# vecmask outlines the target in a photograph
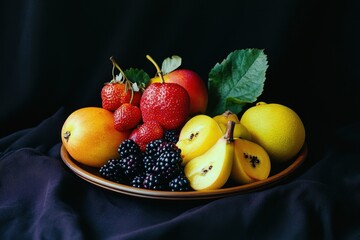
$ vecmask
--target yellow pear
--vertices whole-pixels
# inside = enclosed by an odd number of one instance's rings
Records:
[[[224,126],[225,131],[227,126],[228,121],[232,121],[236,123],[239,123],[239,119],[236,114],[235,114],[229,110],[227,110],[222,114],[220,114],[213,117],[218,123],[222,123]]]
[[[231,178],[238,183],[243,184],[249,183],[260,180],[264,180],[269,176],[271,168],[271,164],[269,156],[265,150],[259,145],[253,142],[243,139],[234,139],[234,160],[231,174]]]
[[[113,113],[102,108],[96,107],[84,107],[72,112],[65,121],[62,127],[61,134],[61,139],[65,148],[72,157],[77,161],[91,167],[99,167],[105,164],[109,159],[118,157],[117,149],[121,142],[127,138],[129,134],[128,132],[119,132],[114,127],[114,120]]]
[[[188,120],[182,128],[179,135],[179,139],[177,143],[176,142],[177,147],[181,149],[181,153],[183,160],[183,166],[192,159],[202,154],[212,147],[221,136],[223,136],[223,133],[218,125],[214,119],[207,115],[200,114],[202,115],[197,115]]]
[[[186,176],[189,180],[191,187],[195,190],[212,190],[221,188],[227,181],[230,175],[233,163],[233,154],[234,148],[232,135],[233,135],[234,122],[230,121],[228,127],[224,136],[220,137],[214,145],[207,151],[201,155],[191,160],[185,166],[184,171]]]
[[[214,116],[213,119],[217,122],[223,133],[227,132],[226,131],[227,123],[228,121],[232,121],[235,122],[234,133],[234,138],[241,138],[249,140],[251,140],[251,136],[249,132],[246,128],[246,127],[241,124],[239,120],[237,115],[233,113],[229,110],[227,110],[222,114]]]

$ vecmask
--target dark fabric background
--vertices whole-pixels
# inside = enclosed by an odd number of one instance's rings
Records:
[[[240,239],[360,239],[360,233],[360,116],[359,112],[360,66],[359,2],[353,0],[333,1],[304,1],[226,0],[213,2],[203,1],[29,1],[0,1],[0,101],[0,239],[170,239]],[[279,185],[265,190],[216,200],[202,201],[161,201],[137,198],[109,192],[88,184],[74,175],[62,162],[60,156],[60,129],[67,116],[75,109],[86,106],[100,106],[100,91],[103,83],[111,79],[111,63],[108,58],[113,54],[123,69],[134,67],[143,69],[151,75],[155,73],[152,65],[146,60],[145,55],[149,54],[160,63],[165,57],[177,54],[184,58],[182,67],[195,70],[207,81],[209,71],[218,62],[222,61],[231,51],[243,48],[260,48],[265,50],[269,63],[264,91],[259,100],[282,103],[297,111],[306,126],[309,154],[303,167],[291,178]]]

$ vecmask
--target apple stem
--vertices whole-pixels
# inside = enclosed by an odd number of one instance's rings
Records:
[[[151,63],[152,61],[152,63],[155,67],[157,71],[157,74],[160,78],[162,83],[165,83],[162,72],[158,65],[157,64],[152,58],[150,55],[146,55],[146,57]]]

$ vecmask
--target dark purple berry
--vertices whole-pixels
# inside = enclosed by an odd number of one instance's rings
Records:
[[[147,189],[154,190],[165,190],[164,187],[162,179],[158,175],[149,173],[145,177],[143,183],[143,187]]]
[[[158,154],[161,144],[165,142],[164,141],[163,139],[156,139],[158,140],[151,141],[151,142],[147,144],[145,153],[147,154],[145,155],[153,156]]]
[[[109,159],[108,162],[101,167],[100,167],[99,171],[100,175],[106,179],[107,179],[114,182],[121,183],[125,182],[126,178],[122,173],[122,167],[119,159]]]
[[[131,182],[131,186],[138,188],[143,188],[143,183],[145,176],[141,175],[137,175],[139,176],[135,176]]]
[[[184,175],[180,175],[176,177],[169,182],[169,189],[172,191],[190,191],[191,189],[190,183],[188,179]]]
[[[118,148],[118,152],[121,158],[125,158],[129,156],[130,155],[138,155],[141,153],[140,148],[132,139],[126,139],[120,144]]]
[[[168,142],[177,143],[179,138],[180,130],[176,129],[172,130],[169,130],[165,131],[164,136],[164,140]]]

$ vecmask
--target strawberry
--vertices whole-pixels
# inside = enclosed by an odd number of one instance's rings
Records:
[[[114,127],[119,131],[125,131],[130,130],[136,127],[141,121],[141,113],[140,108],[129,103],[123,103],[119,108],[115,110],[114,115]]]
[[[188,93],[183,87],[178,84],[174,83],[151,83],[145,90],[142,95],[140,103],[140,108],[142,115],[143,122],[156,121],[160,123],[162,127],[166,130],[171,130],[180,128],[184,124],[187,119],[189,115],[190,105],[190,98]]]
[[[130,133],[129,138],[130,139],[131,139],[138,144],[141,150],[141,151],[145,152],[146,148],[146,145],[152,141],[155,140],[163,138],[164,134],[164,130],[163,129],[159,123],[155,121],[148,121],[140,125]]]
[[[139,106],[141,97],[141,93],[140,92],[136,92],[131,89],[131,87],[127,87],[127,84],[123,82],[116,80],[112,80],[104,85],[101,91],[102,107],[110,111],[114,111],[118,108],[124,103],[130,103],[132,93],[133,93],[133,97],[131,103],[131,104],[135,106]]]
[[[113,57],[109,57],[113,64],[113,68],[112,73],[113,79],[109,82],[104,85],[101,91],[102,107],[110,111],[114,111],[118,108],[124,103],[130,103],[135,106],[139,106],[141,97],[141,91],[134,91],[133,84],[125,75],[124,73],[118,65]],[[115,67],[120,71],[119,75],[115,76],[114,71]]]

